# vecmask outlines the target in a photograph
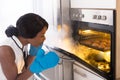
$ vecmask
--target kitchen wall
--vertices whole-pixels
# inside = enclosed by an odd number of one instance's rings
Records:
[[[44,18],[45,18],[48,23],[49,23],[49,27],[47,31],[45,37],[46,35],[46,38],[45,44],[48,44],[46,42],[48,42],[48,43],[53,45],[57,40],[58,42],[58,37],[56,28],[57,28],[58,19],[58,14],[59,16],[59,17],[61,16],[57,13],[61,13],[59,12],[58,12],[60,8],[60,0],[34,0],[33,4],[34,10],[34,12],[38,14]]]
[[[54,1],[56,0],[34,0],[33,3],[33,8],[34,12],[38,14],[44,18],[48,21],[49,25],[53,25],[53,20],[54,16],[52,15],[54,15],[53,11],[55,6],[54,5]]]
[[[5,29],[10,25],[11,25],[11,24],[15,26],[16,22],[17,19],[22,15],[29,12],[33,12],[33,0],[0,0],[0,41],[2,41],[6,36],[4,33]]]

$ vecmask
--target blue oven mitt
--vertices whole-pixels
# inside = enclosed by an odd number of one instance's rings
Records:
[[[38,51],[38,50],[42,48],[43,44],[39,45],[41,46],[35,47],[31,45],[30,46],[29,54],[32,56],[36,56]]]
[[[57,65],[59,61],[59,56],[54,52],[49,52],[45,55],[42,57],[41,56],[41,52],[44,52],[40,50],[43,50],[41,49],[40,49],[37,54],[35,59],[30,66],[29,69],[32,73],[39,73],[43,71],[53,67]]]

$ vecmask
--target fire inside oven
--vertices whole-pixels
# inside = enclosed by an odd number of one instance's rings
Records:
[[[92,29],[92,28],[90,29],[89,25],[84,25],[80,24],[78,25],[74,25],[76,22],[75,23],[73,22],[74,23],[73,26],[73,32],[72,36],[76,44],[76,47],[75,45],[74,51],[75,55],[82,59],[86,62],[95,67],[105,72],[109,73],[110,71],[110,67],[111,57],[110,58],[111,51],[110,53],[111,49],[111,33],[107,32],[107,31],[105,32],[100,30]],[[84,23],[87,24],[89,23]],[[89,27],[86,27],[87,26]]]

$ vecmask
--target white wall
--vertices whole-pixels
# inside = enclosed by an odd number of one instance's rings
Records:
[[[34,8],[34,12],[38,14],[44,18],[46,19],[46,21],[50,24],[48,25],[53,25],[53,16],[54,18],[53,14],[54,16],[53,10],[54,8],[52,7],[55,7],[53,1],[55,0],[34,0],[33,4]]]
[[[54,34],[54,38],[57,37],[57,39],[58,41],[58,37],[57,36],[58,36],[56,32],[55,32],[57,25],[56,26],[57,22],[57,7],[58,9],[57,5],[58,7],[57,1],[60,1],[58,0],[34,0],[33,4],[34,8],[35,9],[33,9],[35,13],[39,14],[41,16],[45,19],[46,19],[47,23],[48,21],[49,27],[47,31],[45,37],[46,35],[46,39],[44,43],[46,44],[50,44],[54,45],[52,44],[56,42],[53,41],[56,41],[55,39],[53,40],[52,38]]]
[[[2,41],[6,36],[4,33],[5,29],[10,25],[11,25],[11,24],[15,26],[16,22],[17,19],[22,15],[29,12],[33,12],[33,0],[0,0],[0,41]]]

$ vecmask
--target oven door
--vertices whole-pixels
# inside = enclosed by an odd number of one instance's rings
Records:
[[[73,34],[73,37],[76,44],[77,45],[73,48],[75,52],[74,52],[76,56],[77,56],[89,64],[96,68],[101,69],[99,70],[103,71],[107,73],[110,73],[111,69],[111,65],[110,67],[111,61],[111,33],[103,32],[95,30],[89,29],[90,28],[86,29],[80,29],[82,28],[76,30],[79,30],[75,33],[77,34]]]

